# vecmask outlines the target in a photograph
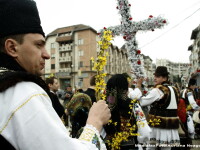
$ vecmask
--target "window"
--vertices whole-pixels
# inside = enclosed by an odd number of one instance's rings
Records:
[[[51,48],[55,48],[55,43],[51,43]]]
[[[51,69],[55,69],[55,64],[51,64]]]
[[[84,55],[84,51],[83,50],[79,50],[78,55],[79,56],[83,56]]]
[[[80,78],[78,84],[79,87],[83,87],[83,78]]]
[[[83,45],[83,39],[78,39],[78,45]]]
[[[79,63],[79,67],[83,67],[83,62],[81,60]]]
[[[55,59],[55,54],[51,54],[51,59]]]

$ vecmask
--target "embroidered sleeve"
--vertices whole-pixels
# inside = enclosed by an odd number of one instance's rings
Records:
[[[138,128],[143,127],[146,122],[146,118],[144,114],[142,109],[138,103],[135,103],[133,106],[133,112],[136,119],[137,124]]]
[[[138,103],[135,103],[133,109],[134,114],[137,122],[138,131],[138,135],[137,138],[139,143],[144,143],[144,142],[149,140],[150,138],[150,134],[151,130],[146,120],[146,118],[142,110],[142,109]]]
[[[188,92],[187,94],[190,105],[192,108],[192,109],[197,110],[200,108],[197,104],[195,100],[194,99],[193,93],[192,92]],[[189,108],[188,107],[188,109],[189,109]]]
[[[82,133],[79,138],[79,140],[85,141],[87,142],[91,142],[91,143],[96,145],[96,147],[100,150],[106,150],[106,147],[102,139],[101,138],[99,133],[96,128],[91,125],[89,125],[87,124],[84,128],[84,129]]]

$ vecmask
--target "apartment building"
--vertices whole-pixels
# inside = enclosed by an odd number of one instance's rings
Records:
[[[191,51],[190,58],[189,56],[190,64],[191,64],[188,73],[189,71],[189,77],[192,77],[197,79],[197,85],[200,86],[200,24],[199,26],[195,28],[192,32],[191,36],[191,40],[193,40],[193,44],[188,47],[188,50]]]
[[[143,55],[143,61],[145,73],[147,77],[147,84],[150,85],[154,85],[154,81],[153,83],[154,80],[154,76],[153,74],[155,70],[154,68],[153,70],[153,64],[152,60],[149,56]]]
[[[123,46],[120,50],[117,46],[111,45],[108,51],[109,53],[109,57],[108,55],[107,62],[106,69],[105,69],[109,75],[113,75],[117,73],[126,73],[130,74],[130,68],[128,60],[127,50],[126,50]]]
[[[156,59],[156,66],[165,66],[167,67],[170,74],[170,81],[172,82],[176,82],[180,80],[181,80],[182,85],[185,85],[187,81],[186,82],[188,74],[188,69],[190,65],[189,63],[173,62],[166,59]]]
[[[71,84],[72,87],[76,87],[85,88],[89,86],[89,81],[90,77],[96,73],[92,70],[92,65],[90,61],[91,57],[96,57],[98,48],[97,41],[98,41],[97,37],[97,33],[94,29],[88,26],[82,24],[71,26],[56,29],[46,36],[46,48],[50,55],[51,55],[51,59],[46,62],[45,73],[46,78],[49,74],[54,73],[59,80],[61,88],[64,90],[67,84]]]
[[[46,48],[51,57],[50,59],[46,61],[45,72],[45,78],[52,73],[58,78],[60,83],[61,89],[65,89],[66,85],[70,83],[73,88],[81,88],[85,90],[89,85],[89,81],[92,76],[96,74],[96,72],[92,70],[93,64],[92,66],[91,57],[96,58],[99,50],[99,45],[98,47],[97,41],[99,41],[96,30],[89,26],[81,24],[78,25],[70,26],[56,29],[46,36]],[[129,68],[126,51],[118,48],[117,46],[111,45],[108,50],[109,54],[107,60],[107,64],[103,70],[109,75],[106,77],[106,82],[110,76],[114,74],[119,73],[128,72]]]

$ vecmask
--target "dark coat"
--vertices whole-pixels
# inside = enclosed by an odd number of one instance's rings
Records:
[[[92,101],[92,103],[96,102],[95,90],[90,88],[88,88],[84,93],[88,95],[88,97],[89,95]]]
[[[50,95],[53,107],[59,116],[60,118],[65,114],[64,109],[64,108],[60,102],[57,96],[57,95],[52,92],[50,92]]]

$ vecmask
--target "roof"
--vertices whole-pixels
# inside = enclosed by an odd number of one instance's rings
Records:
[[[196,39],[197,37],[198,32],[200,31],[199,28],[200,27],[196,27],[192,32],[191,37],[191,39]]]
[[[152,60],[149,56],[145,56],[144,54],[144,59],[150,59],[152,62]]]
[[[188,47],[188,51],[191,51],[193,49],[193,45],[191,45]]]
[[[121,48],[121,50],[125,53],[127,53],[127,48],[126,50],[125,43]]]
[[[97,31],[91,27],[86,25],[80,24],[76,25],[70,26],[59,28],[58,28],[47,35],[47,38],[49,36],[56,35],[60,33],[74,32],[84,30],[88,30],[89,29],[96,33],[97,33]]]
[[[68,41],[72,41],[73,40],[72,36],[66,36],[62,37],[58,37],[56,38],[56,42]]]

